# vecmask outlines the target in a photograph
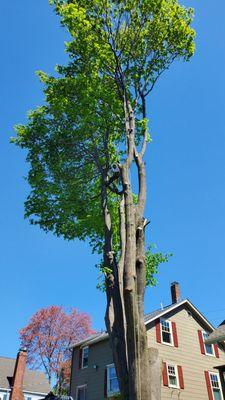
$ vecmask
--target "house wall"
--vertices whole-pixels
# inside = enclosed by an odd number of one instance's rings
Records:
[[[192,315],[188,311],[183,305],[174,311],[167,314],[166,318],[176,323],[178,340],[178,348],[156,342],[155,322],[151,323],[147,326],[148,332],[148,341],[149,347],[157,348],[161,359],[165,362],[170,362],[182,366],[184,379],[184,389],[171,389],[162,385],[162,400],[174,399],[185,400],[207,400],[208,396],[205,378],[204,371],[214,371],[213,367],[221,364],[225,364],[225,353],[219,349],[219,358],[201,354],[198,336],[198,329],[205,329],[197,319]],[[104,400],[104,378],[106,366],[113,362],[111,350],[107,339],[103,341],[89,346],[89,367],[83,370],[79,368],[79,349],[74,349],[73,356],[71,382],[71,396],[76,400],[76,390],[77,386],[87,384],[87,400]],[[92,368],[95,363],[99,367],[96,369]]]
[[[178,308],[175,313],[168,314],[166,318],[176,323],[178,342],[178,348],[172,347],[168,345],[156,342],[155,322],[148,326],[148,342],[149,346],[157,348],[159,351],[160,357],[166,362],[170,362],[182,366],[184,379],[184,390],[172,389],[162,385],[162,400],[174,399],[185,400],[207,400],[208,396],[205,378],[204,371],[212,371],[219,372],[212,367],[225,363],[225,353],[219,349],[219,358],[212,356],[201,354],[198,335],[198,330],[205,329],[197,319],[189,314],[185,308]]]
[[[39,400],[44,398],[45,396],[45,394],[31,393],[27,392],[23,392],[24,394],[24,400],[28,400],[26,399],[29,398],[32,400]],[[8,390],[0,389],[0,400],[3,400],[5,393],[7,396],[6,400],[9,400],[10,390]]]
[[[106,366],[113,363],[112,354],[111,350],[109,346],[108,340],[105,340],[89,347],[89,353],[88,368],[83,369],[79,369],[79,349],[75,349],[73,355],[72,369],[71,382],[71,396],[76,400],[76,387],[82,385],[87,384],[87,400],[104,400],[104,390],[105,372]],[[95,365],[98,367],[96,368],[92,367]]]

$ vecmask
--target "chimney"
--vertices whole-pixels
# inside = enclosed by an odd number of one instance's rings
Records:
[[[21,348],[18,353],[14,369],[13,380],[12,389],[11,387],[10,399],[8,400],[24,400],[23,389],[24,374],[25,374],[27,356],[27,352],[25,348]]]
[[[172,303],[174,304],[180,301],[180,287],[178,282],[175,282],[171,283],[171,293]]]

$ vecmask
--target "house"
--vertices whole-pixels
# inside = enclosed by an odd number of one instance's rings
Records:
[[[4,357],[0,357],[0,400],[38,400],[44,398],[49,391],[50,391],[50,387],[44,373],[39,371],[33,371],[26,368],[27,353],[25,349],[21,349],[18,354],[16,359]]]
[[[220,326],[211,333],[210,334],[205,342],[208,345],[213,345],[221,343],[223,345],[224,345],[225,339],[225,321],[224,321],[219,325]],[[214,368],[218,369],[220,377],[222,387],[225,394],[225,364],[223,365],[219,365]]]
[[[219,373],[215,366],[225,365],[225,349],[223,344],[205,344],[205,340],[214,329],[212,325],[196,307],[187,299],[180,300],[180,292],[179,285],[176,281],[171,286],[172,303],[168,306],[150,313],[145,316],[149,348],[157,349],[162,363],[161,390],[161,400],[173,399],[188,400],[225,400],[225,393],[221,383]],[[107,333],[98,333],[73,346],[70,393],[74,400],[101,400],[115,396],[119,389]]]

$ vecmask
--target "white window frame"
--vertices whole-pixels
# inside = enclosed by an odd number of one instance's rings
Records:
[[[224,399],[223,394],[221,383],[219,374],[220,373],[216,372],[209,371],[209,375],[211,388],[213,396],[214,398],[214,394],[213,389],[215,389],[212,385],[211,375],[216,375],[218,379],[219,388],[221,397],[222,400]]]
[[[109,390],[110,386],[110,382],[109,371],[110,368],[114,368],[115,370],[115,366],[114,364],[111,364],[107,365],[107,397],[112,397],[121,392],[118,389],[118,392],[112,392]]]
[[[85,369],[88,368],[88,362],[87,365],[84,366],[83,364],[84,358],[84,352],[87,348],[88,350],[88,359],[89,357],[89,346],[86,346],[82,348],[82,358],[81,365],[81,369]]]
[[[160,318],[160,327],[161,339],[161,343],[169,346],[173,346],[174,348],[174,341],[172,327],[172,322],[169,320],[164,318]],[[170,343],[163,341],[163,338],[162,323],[164,321],[170,324],[169,325],[169,326],[171,338],[171,343]]]
[[[215,351],[214,346],[215,345],[211,344],[212,350],[212,354],[207,352],[206,347],[204,336],[204,334],[207,334],[208,336],[208,332],[204,331],[201,331],[203,343],[204,345],[205,355],[213,357],[215,357]]]
[[[180,389],[180,385],[178,371],[177,365],[169,362],[166,363],[167,369],[168,385],[168,387],[179,389]],[[169,369],[168,371],[169,366],[174,368],[175,372],[175,376],[177,381],[177,385],[174,385],[170,384],[169,373]]]
[[[85,385],[81,385],[77,386],[76,391],[76,400],[78,400],[78,390],[81,389],[85,388],[87,391],[87,384],[83,384]],[[85,392],[85,396],[86,398],[86,394]]]

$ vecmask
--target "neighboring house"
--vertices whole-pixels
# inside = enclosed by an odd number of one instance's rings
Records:
[[[18,354],[16,359],[4,357],[0,357],[0,400],[38,400],[44,398],[49,391],[50,391],[50,387],[44,373],[42,372],[30,370],[26,368],[26,364],[27,354],[25,349],[21,349]]]
[[[149,348],[154,348],[158,350],[159,356],[162,361],[161,400],[173,399],[188,400],[225,400],[225,393],[221,383],[219,373],[214,367],[220,364],[225,366],[225,349],[223,344],[218,345],[205,344],[204,341],[214,329],[210,322],[203,315],[188,299],[180,300],[179,284],[175,282],[171,286],[172,304],[162,309],[153,312],[145,316]],[[113,397],[119,392],[119,389],[107,333],[99,333],[73,346],[73,350],[70,393],[74,400],[101,400]]]
[[[206,341],[207,346],[208,345],[212,345],[219,344],[224,345],[225,339],[225,321],[223,321],[219,326],[219,327],[212,332],[208,337]],[[225,364],[221,365],[221,364],[215,368],[218,369],[220,376],[221,383],[223,388],[224,388],[224,394],[225,392]]]

